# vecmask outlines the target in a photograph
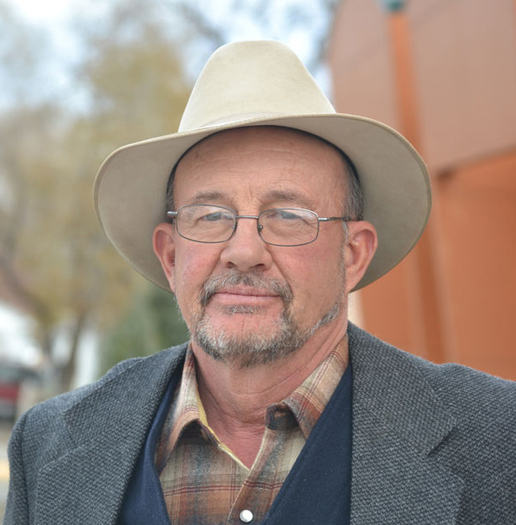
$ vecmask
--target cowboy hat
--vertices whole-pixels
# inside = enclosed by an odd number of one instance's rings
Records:
[[[187,150],[209,135],[234,128],[253,126],[279,126],[300,130],[325,139],[346,153],[355,166],[364,194],[364,218],[376,227],[379,240],[378,249],[364,276],[355,289],[359,289],[377,279],[398,264],[413,247],[423,232],[429,216],[431,205],[430,183],[424,162],[410,143],[397,132],[384,124],[365,117],[337,113],[302,63],[288,47],[277,41],[248,41],[228,44],[218,49],[207,62],[192,91],[177,133],[147,140],[119,148],[106,159],[99,170],[94,187],[95,206],[100,223],[112,244],[135,269],[158,286],[171,290],[151,244],[154,227],[165,220],[167,181],[174,166]]]

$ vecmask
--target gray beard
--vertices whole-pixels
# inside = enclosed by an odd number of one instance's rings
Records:
[[[339,316],[344,286],[341,295],[331,309],[318,320],[311,328],[302,329],[294,319],[291,310],[293,295],[289,286],[274,279],[264,277],[255,273],[243,273],[233,270],[228,275],[211,277],[204,285],[200,293],[201,312],[193,321],[191,329],[193,339],[204,351],[215,360],[229,364],[237,365],[241,368],[248,368],[273,362],[283,358],[295,352],[309,340],[319,328],[331,322]],[[276,323],[276,329],[265,334],[253,333],[249,334],[245,337],[237,336],[227,332],[223,329],[215,329],[206,313],[206,306],[217,290],[227,286],[241,285],[270,290],[277,294],[283,301],[284,307],[282,314]],[[246,314],[251,315],[260,311],[259,307],[237,307],[225,309],[225,315]]]

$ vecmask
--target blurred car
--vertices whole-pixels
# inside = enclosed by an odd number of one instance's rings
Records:
[[[22,383],[28,378],[35,378],[35,373],[30,369],[14,363],[0,361],[0,419],[14,421],[17,414],[18,401],[19,401]]]

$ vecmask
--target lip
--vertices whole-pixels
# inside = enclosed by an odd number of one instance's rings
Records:
[[[266,289],[260,289],[249,287],[229,287],[218,290],[211,299],[224,304],[233,305],[262,305],[271,301],[275,301],[279,298],[278,294]]]

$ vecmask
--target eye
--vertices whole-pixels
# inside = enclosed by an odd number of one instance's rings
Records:
[[[277,221],[281,222],[282,221],[293,221],[302,219],[302,216],[298,212],[294,210],[284,209],[273,209],[275,210],[270,210],[265,214],[268,220]]]
[[[228,211],[220,210],[216,210],[200,215],[196,220],[197,223],[203,222],[208,223],[220,223],[225,222],[225,223],[234,221],[234,217],[232,213]]]
[[[198,219],[201,221],[205,221],[214,222],[222,220],[224,214],[220,212],[213,212],[215,213],[210,213],[202,216]]]
[[[279,219],[286,220],[297,220],[302,219],[302,218],[299,213],[294,212],[290,210],[278,210]]]

